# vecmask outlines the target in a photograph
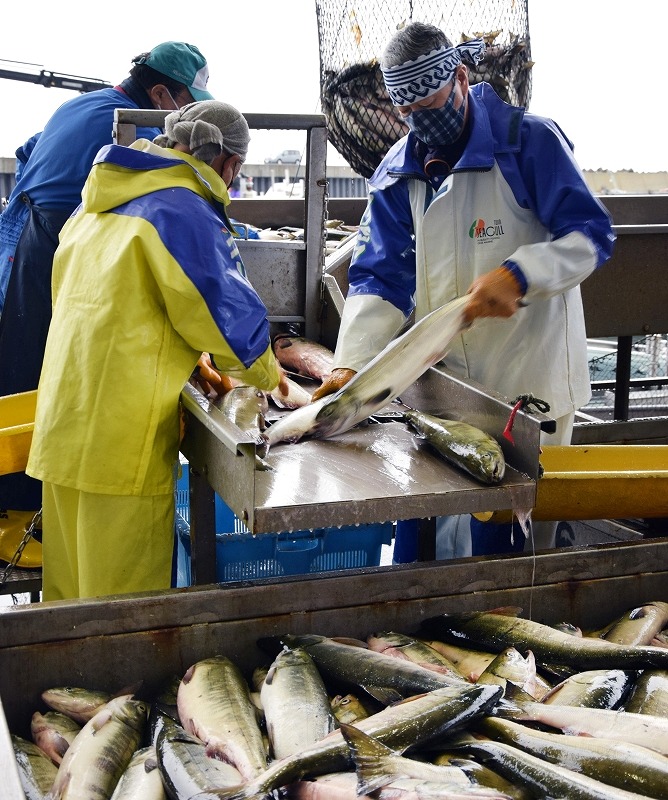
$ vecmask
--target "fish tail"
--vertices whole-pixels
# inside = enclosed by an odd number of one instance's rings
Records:
[[[358,796],[366,795],[385,786],[398,777],[395,770],[386,769],[385,764],[387,757],[397,755],[394,751],[356,727],[341,722],[340,729],[349,746],[355,765],[358,778],[358,785],[357,790]]]

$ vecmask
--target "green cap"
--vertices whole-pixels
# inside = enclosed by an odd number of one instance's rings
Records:
[[[208,67],[206,60],[197,47],[193,45],[181,42],[170,41],[159,44],[148,53],[134,59],[132,63],[146,65],[166,76],[186,85],[195,101],[210,100],[215,99],[206,89],[209,76]]]

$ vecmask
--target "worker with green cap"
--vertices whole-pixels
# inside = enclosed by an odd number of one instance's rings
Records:
[[[229,202],[228,189],[245,160],[249,139],[248,125],[239,110],[214,100],[191,104],[166,116],[165,133],[153,142],[138,139],[129,148],[111,144],[100,151],[83,191],[81,206],[65,225],[53,263],[54,308],[38,392],[34,434],[26,472],[43,481],[43,599],[48,600],[166,589],[170,588],[174,530],[174,473],[180,444],[179,396],[203,352],[211,353],[220,372],[267,391],[284,382],[271,347],[266,309],[247,278],[225,207]]]
[[[208,73],[207,61],[195,45],[168,40],[135,57],[129,75],[119,85],[79,95],[63,103],[49,119],[34,145],[0,220],[0,396],[37,389],[51,313],[51,277],[53,257],[62,226],[81,201],[81,191],[97,153],[102,146],[111,143],[116,108],[174,110],[193,102],[213,99],[207,89]],[[0,512],[35,511],[42,505],[40,483],[27,477],[24,472],[0,476]],[[137,137],[151,140],[160,133],[160,128],[137,128]]]

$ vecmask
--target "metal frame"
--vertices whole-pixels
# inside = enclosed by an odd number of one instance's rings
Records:
[[[269,242],[239,241],[239,248],[250,279],[269,310],[278,307],[282,313],[269,316],[269,321],[275,323],[295,322],[303,325],[304,336],[318,340],[321,313],[321,283],[324,259],[324,226],[327,183],[326,174],[327,135],[324,115],[262,114],[244,114],[251,129],[285,130],[306,130],[305,188],[303,206],[304,242]],[[162,127],[169,112],[137,109],[116,109],[112,137],[116,144],[127,146],[136,140],[137,126]]]

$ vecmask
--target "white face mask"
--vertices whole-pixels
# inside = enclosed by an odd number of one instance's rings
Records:
[[[178,110],[179,107],[171,94],[171,93],[165,86],[165,90],[166,90],[169,97],[174,106],[173,108],[169,109],[163,109],[161,105],[157,105],[157,110],[167,110],[169,111]]]

